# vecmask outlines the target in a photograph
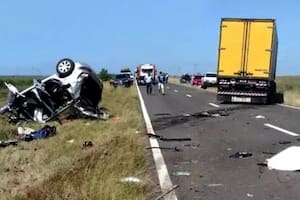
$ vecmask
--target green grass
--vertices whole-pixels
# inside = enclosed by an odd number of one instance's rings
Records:
[[[137,93],[135,87],[127,88],[113,88],[106,84],[105,86],[102,105],[110,110],[113,115],[109,120],[105,121],[81,119],[69,121],[60,126],[56,121],[49,124],[57,126],[57,135],[50,138],[28,142],[22,142],[18,146],[2,148],[0,150],[0,199],[96,199],[110,200],[113,199],[137,200],[150,199],[151,193],[150,186],[153,184],[148,174],[145,144],[144,129],[143,121],[139,109]],[[0,134],[2,139],[13,137],[16,130],[16,125],[8,124],[5,118],[1,118],[0,121],[1,130]],[[143,181],[139,184],[121,183],[120,179],[128,176],[135,176]],[[0,99],[0,105],[4,105],[6,97],[2,96],[6,93],[2,88]],[[25,125],[37,129],[45,124],[33,123]],[[88,148],[83,148],[84,141],[92,141],[93,146]]]

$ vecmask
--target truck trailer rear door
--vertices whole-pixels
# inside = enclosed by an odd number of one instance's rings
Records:
[[[238,76],[241,71],[243,71],[243,63],[244,49],[245,45],[244,45],[246,38],[246,22],[241,21],[237,20],[238,21],[233,21],[221,20],[220,43],[219,49],[218,72],[218,76]]]
[[[273,27],[274,22],[270,21],[249,21],[247,24],[247,47],[245,57],[245,67],[246,75],[250,77],[260,78],[268,78],[270,72],[272,47]]]

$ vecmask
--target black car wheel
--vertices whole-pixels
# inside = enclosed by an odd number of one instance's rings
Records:
[[[62,78],[63,78],[69,75],[73,72],[75,65],[75,64],[71,59],[65,58],[61,60],[57,63],[56,70],[57,72],[59,77]]]

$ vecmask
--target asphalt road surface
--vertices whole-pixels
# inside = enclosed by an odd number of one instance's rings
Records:
[[[146,87],[139,86],[155,132],[166,140],[158,140],[173,184],[180,186],[175,190],[178,200],[241,200],[245,199],[270,200],[300,200],[300,172],[291,172],[272,170],[257,164],[290,146],[300,146],[299,136],[300,132],[300,110],[285,107],[278,105],[223,104],[216,102],[216,94],[200,89],[194,89],[178,85],[168,84],[166,90],[166,95],[160,95],[154,86],[152,95],[146,95]],[[229,157],[238,152],[248,152],[249,157],[243,158]],[[184,141],[173,141],[180,138]]]

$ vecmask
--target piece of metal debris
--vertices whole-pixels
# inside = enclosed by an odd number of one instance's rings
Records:
[[[278,143],[283,145],[290,144],[291,144],[291,141],[279,141]]]
[[[168,190],[160,195],[156,198],[154,199],[157,200],[161,200],[168,194],[179,187],[179,185],[175,185],[173,186]]]
[[[171,174],[174,176],[189,176],[192,174],[190,172],[186,171],[176,171]]]
[[[191,138],[166,138],[162,136],[155,134],[151,133],[147,133],[148,136],[151,137],[159,138],[161,141],[191,141]]]
[[[123,183],[142,183],[142,180],[136,177],[126,177],[119,180]]]
[[[223,184],[208,184],[208,187],[218,187],[223,186]]]
[[[169,150],[173,150],[178,152],[183,150],[177,147],[148,147],[145,149],[156,149]]]
[[[254,197],[254,195],[250,193],[247,193],[247,197],[252,198]]]
[[[236,152],[236,153],[229,156],[231,158],[244,158],[251,157],[253,154],[249,152]]]
[[[82,148],[84,148],[93,147],[93,145],[92,141],[84,141],[83,145],[82,143]]]
[[[74,143],[75,140],[73,139],[69,140],[66,142],[71,144]]]
[[[256,118],[257,119],[265,119],[265,116],[261,115],[257,115]]]

